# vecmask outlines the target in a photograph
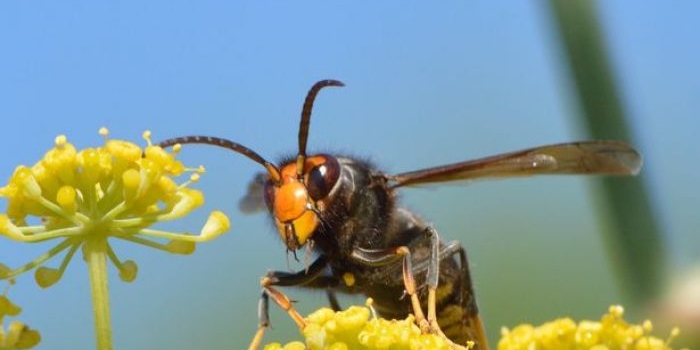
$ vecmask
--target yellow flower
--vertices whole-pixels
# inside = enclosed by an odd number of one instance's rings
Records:
[[[344,311],[334,312],[327,308],[321,308],[306,318],[307,325],[302,331],[304,342],[294,341],[287,344],[271,343],[265,346],[264,350],[345,349],[451,349],[450,345],[442,338],[436,335],[422,334],[415,324],[412,314],[403,320],[387,320],[371,316],[371,308],[357,306],[352,306]],[[628,324],[623,318],[623,309],[619,306],[612,306],[599,322],[589,321],[575,322],[568,317],[549,322],[537,327],[527,324],[517,326],[511,330],[503,328],[498,350],[665,350],[670,350],[670,340],[679,333],[675,328],[667,340],[663,340],[650,335],[652,329],[651,322],[646,321],[640,325]]]
[[[38,162],[32,166],[18,166],[5,187],[0,188],[0,196],[8,198],[7,214],[0,214],[0,235],[16,241],[32,243],[53,240],[60,241],[47,252],[23,266],[12,270],[0,264],[0,278],[10,278],[38,266],[59,253],[67,251],[59,268],[39,267],[35,273],[35,279],[41,287],[49,287],[58,281],[78,248],[82,247],[85,255],[87,243],[97,240],[105,241],[105,249],[109,259],[119,271],[121,280],[131,281],[136,277],[137,265],[132,261],[121,261],[108,243],[107,238],[132,242],[177,254],[189,254],[194,251],[195,243],[213,239],[230,228],[228,218],[218,211],[212,213],[199,235],[168,232],[149,228],[153,223],[181,218],[202,205],[204,200],[202,193],[186,187],[198,179],[204,169],[189,170],[174,158],[178,149],[170,153],[150,143],[150,132],[143,133],[148,145],[144,149],[127,141],[108,139],[104,128],[99,131],[106,139],[101,147],[78,150],[62,135],[55,138],[55,146]],[[178,185],[172,178],[187,172],[191,173],[190,179]]]
[[[301,332],[305,339],[305,343],[297,341],[283,345],[279,343],[271,343],[265,346],[263,350],[294,350],[313,349],[346,350],[380,349],[411,350],[425,349],[446,350],[452,349],[450,343],[440,336],[431,334],[422,334],[412,315],[402,320],[388,320],[375,317],[370,307],[352,306],[346,310],[335,312],[328,308],[322,308],[309,315],[306,319],[307,325]]]
[[[17,316],[21,311],[21,309],[10,301],[6,296],[7,290],[0,296],[0,350],[27,349],[32,348],[40,342],[41,338],[39,332],[30,328],[21,321],[14,321],[10,322],[6,330],[3,325],[5,316]]]
[[[111,247],[109,239],[123,240],[178,254],[189,254],[194,251],[196,242],[210,241],[229,229],[229,220],[221,211],[212,212],[199,234],[176,233],[148,228],[155,223],[181,218],[202,205],[204,200],[202,193],[187,187],[198,179],[203,169],[188,170],[175,157],[179,146],[171,154],[150,142],[150,131],[143,134],[148,145],[143,149],[127,141],[107,139],[108,130],[104,128],[99,131],[106,139],[101,147],[78,150],[62,134],[55,138],[55,148],[48,151],[41,160],[31,167],[19,165],[5,187],[0,188],[0,196],[8,198],[7,213],[0,215],[0,234],[15,241],[31,243],[53,240],[59,241],[53,248],[23,266],[12,270],[0,263],[0,279],[12,277],[39,266],[57,254],[66,251],[59,268],[38,267],[34,278],[40,287],[49,287],[59,280],[78,249],[82,247],[82,255],[88,267],[93,308],[97,349],[112,350],[112,337],[106,268],[108,259],[118,269],[120,278],[125,281],[134,281],[138,267],[134,261],[121,261]],[[192,173],[188,180],[178,185],[172,178],[187,172]]]
[[[627,323],[623,318],[624,311],[621,306],[611,306],[607,314],[603,315],[600,321],[582,321],[578,323],[569,318],[561,318],[536,327],[528,324],[519,325],[511,330],[504,328],[501,333],[502,337],[498,344],[498,350],[560,350],[564,349],[573,350],[612,350],[616,349],[643,350],[670,350],[670,340],[678,334],[678,330],[674,329],[668,339],[664,340],[651,335],[652,325],[648,320],[639,325]]]

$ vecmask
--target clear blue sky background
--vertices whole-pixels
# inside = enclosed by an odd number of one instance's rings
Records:
[[[234,139],[273,159],[295,151],[299,110],[307,90],[316,79],[333,78],[346,82],[346,88],[323,91],[317,101],[309,142],[311,150],[339,151],[370,157],[389,172],[398,172],[543,144],[586,138],[575,118],[578,106],[544,1],[453,1],[443,2],[365,1],[334,4],[323,2],[206,1],[3,1],[0,5],[0,120],[2,124],[0,178],[4,182],[18,164],[34,164],[62,132],[79,147],[99,145],[98,127],[109,126],[113,137],[139,141],[142,130],[152,129],[155,139],[188,134],[210,134]],[[591,181],[579,178],[552,177],[402,191],[402,201],[434,223],[445,239],[460,239],[469,251],[481,306],[493,338],[500,326],[561,316],[595,317],[620,298],[594,205]],[[140,278],[128,285],[112,276],[113,319],[117,349],[238,349],[246,345],[255,328],[259,277],[268,269],[286,269],[285,250],[263,215],[242,216],[235,207],[253,173],[261,169],[242,157],[212,148],[190,147],[182,155],[190,165],[204,164],[209,170],[198,186],[207,194],[207,208],[169,228],[196,231],[210,209],[224,209],[233,219],[233,231],[216,242],[201,245],[192,257],[172,256],[140,247],[118,246],[120,256],[140,263]],[[598,12],[634,134],[633,142],[646,157],[643,173],[670,249],[675,273],[700,259],[698,178],[700,151],[697,135],[700,124],[700,29],[697,23],[700,3],[693,1],[600,1]],[[90,349],[93,344],[87,273],[77,258],[59,284],[45,291],[33,285],[31,273],[20,278],[10,295],[25,308],[22,319],[43,332],[44,340],[39,349]],[[0,262],[16,267],[49,248],[0,241]],[[295,334],[291,320],[275,310],[269,339],[285,340]],[[288,290],[304,313],[325,303],[324,294]]]

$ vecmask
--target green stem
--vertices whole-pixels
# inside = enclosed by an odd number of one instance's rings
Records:
[[[113,350],[109,301],[107,271],[107,244],[106,237],[95,237],[85,241],[85,254],[89,271],[91,292],[93,305],[95,333],[98,350]]]
[[[555,24],[558,28],[563,49],[580,101],[584,123],[594,139],[617,139],[631,141],[632,135],[627,124],[626,115],[612,67],[609,63],[602,29],[600,28],[595,1],[549,0]],[[617,266],[622,285],[630,301],[637,305],[644,305],[657,297],[664,282],[666,263],[665,243],[649,196],[644,183],[644,176],[634,178],[606,178],[602,180],[601,208],[600,212],[610,224],[608,235],[609,251]]]

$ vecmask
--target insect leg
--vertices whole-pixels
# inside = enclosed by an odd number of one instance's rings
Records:
[[[462,303],[467,302],[467,321],[471,335],[470,337],[476,345],[476,349],[481,350],[488,350],[488,343],[482,321],[479,315],[475,297],[472,285],[470,273],[466,252],[459,242],[453,242],[440,249],[440,240],[437,232],[432,226],[427,226],[425,230],[430,234],[430,253],[428,261],[426,281],[428,288],[427,320],[431,328],[444,337],[449,340],[442,330],[438,323],[437,310],[437,290],[439,279],[439,264],[442,259],[447,258],[458,252],[460,261],[460,270],[465,283],[461,288],[461,295]],[[462,345],[452,343],[454,348],[462,348]]]
[[[416,322],[424,333],[433,333],[437,330],[431,328],[431,324],[426,318],[420,305],[420,301],[418,297],[416,282],[414,276],[410,249],[406,246],[401,246],[384,249],[366,249],[358,247],[354,249],[351,256],[357,261],[368,266],[384,266],[395,262],[402,259],[402,275],[404,283],[405,292],[410,298]]]
[[[469,339],[473,340],[476,344],[476,349],[481,350],[487,350],[489,349],[484,325],[480,316],[473,288],[469,265],[466,251],[458,241],[452,241],[440,247],[439,256],[441,262],[458,257],[459,267],[459,275],[462,276],[463,284],[461,284],[460,299],[459,304],[462,305],[466,313],[462,322],[466,323],[470,334]],[[413,274],[419,274],[426,272],[430,264],[430,259],[424,259],[413,265]]]
[[[258,305],[258,328],[249,346],[248,350],[256,350],[260,345],[266,329],[270,326],[269,317],[269,299],[271,298],[275,303],[289,314],[289,315],[300,328],[304,328],[306,323],[303,317],[293,306],[292,302],[286,295],[275,288],[274,286],[297,286],[311,283],[320,278],[328,263],[328,258],[322,255],[313,262],[307,269],[294,273],[278,271],[270,271],[261,279],[262,293]],[[323,279],[325,283],[333,283],[328,279]]]
[[[461,245],[458,241],[453,241],[441,247],[439,253],[440,261],[451,258],[455,254],[460,253],[463,249]],[[430,264],[430,259],[424,259],[413,265],[413,273],[416,274],[426,272]]]
[[[428,269],[426,278],[426,282],[428,286],[428,321],[432,328],[438,330],[441,335],[442,333],[437,322],[437,317],[436,306],[437,302],[436,291],[438,286],[439,276],[439,270],[440,256],[439,251],[440,243],[438,233],[432,226],[427,226],[426,230],[430,235],[431,242],[430,243],[430,252]]]
[[[440,240],[436,230],[428,226],[424,230],[430,236],[428,261],[427,266],[423,264],[418,264],[420,268],[427,270],[426,281],[428,288],[427,318],[423,312],[417,291],[415,276],[415,270],[412,262],[411,251],[407,246],[402,246],[385,249],[374,250],[359,248],[354,249],[351,256],[357,261],[369,266],[384,266],[402,259],[402,273],[405,291],[410,298],[416,323],[423,333],[430,333],[439,335],[449,342],[454,349],[466,349],[461,345],[455,344],[442,331],[437,321],[437,297],[436,292],[440,276],[439,268],[441,256]],[[460,245],[453,243],[442,248],[453,254],[461,249]]]
[[[337,312],[341,310],[341,307],[335,292],[333,289],[329,288],[326,289],[328,299],[332,310]]]
[[[269,279],[269,285],[280,286],[295,286],[306,285],[319,278],[328,264],[328,257],[324,255],[321,255],[312,263],[306,269],[295,272],[277,271],[270,271],[263,277]]]

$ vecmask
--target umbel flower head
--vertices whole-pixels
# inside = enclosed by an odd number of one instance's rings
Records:
[[[519,325],[511,330],[502,329],[502,337],[498,345],[498,350],[527,350],[531,349],[546,350],[562,349],[579,350],[589,349],[602,350],[626,349],[635,350],[671,350],[670,341],[680,333],[677,328],[673,329],[669,337],[664,340],[651,335],[652,323],[648,320],[640,324],[629,324],[623,319],[624,309],[618,305],[613,305],[609,309],[607,314],[603,315],[599,322],[589,321],[581,321],[577,323],[569,318],[561,318],[536,327],[528,324]]]
[[[411,314],[404,320],[386,320],[373,316],[370,308],[353,306],[344,311],[334,312],[327,308],[319,309],[307,317],[307,326],[301,331],[305,342],[295,341],[287,344],[273,343],[266,345],[265,350],[279,350],[330,349],[336,350],[359,349],[399,349],[414,350],[451,349],[450,345],[443,339],[435,335],[421,334]],[[549,322],[537,327],[527,324],[520,325],[510,330],[503,328],[497,350],[663,350],[671,350],[670,341],[679,333],[675,328],[666,341],[651,335],[652,326],[649,320],[639,325],[627,323],[623,318],[623,309],[619,306],[611,306],[607,314],[603,315],[600,321],[582,321],[577,323],[568,317]]]
[[[25,349],[30,349],[39,343],[41,338],[39,332],[30,328],[21,321],[14,321],[10,322],[6,329],[4,326],[4,318],[7,316],[16,316],[21,312],[21,308],[11,302],[7,296],[7,288],[4,293],[0,295],[0,350]]]
[[[0,279],[13,277],[40,265],[57,254],[66,251],[62,262],[58,268],[40,267],[35,271],[35,279],[41,287],[49,287],[58,281],[77,250],[96,240],[105,242],[107,257],[117,269],[122,280],[131,281],[136,277],[137,265],[132,261],[121,261],[108,243],[108,238],[136,243],[172,253],[189,254],[194,251],[196,242],[208,241],[229,230],[229,220],[223,213],[216,211],[211,213],[199,235],[169,232],[150,228],[154,223],[181,218],[202,205],[204,200],[202,193],[187,187],[198,179],[204,169],[187,169],[175,157],[179,147],[170,153],[151,143],[149,131],[143,135],[148,145],[143,149],[130,142],[107,138],[108,131],[103,127],[100,131],[105,140],[101,147],[78,150],[62,134],[56,137],[54,147],[46,153],[42,159],[31,167],[22,165],[16,168],[6,187],[0,188],[0,196],[8,199],[6,214],[0,214],[0,235],[16,241],[30,243],[49,241],[59,241],[54,247],[25,265],[12,270],[0,263]],[[173,178],[189,172],[189,179],[178,185]]]
[[[443,350],[451,350],[452,346],[448,341],[438,335],[430,334],[422,334],[412,315],[402,320],[388,320],[377,317],[371,306],[371,298],[367,307],[359,306],[351,306],[346,310],[335,312],[329,308],[322,308],[309,315],[306,319],[307,324],[305,328],[301,330],[305,342],[296,341],[283,345],[279,343],[271,343],[265,346],[264,350],[302,350],[306,349],[353,350],[385,349],[400,350],[416,350],[420,349]]]

